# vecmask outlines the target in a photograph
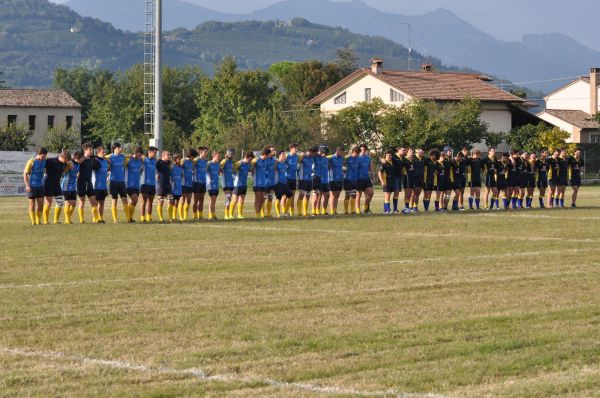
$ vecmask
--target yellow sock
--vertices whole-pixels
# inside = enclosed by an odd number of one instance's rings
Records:
[[[124,210],[127,222],[128,221],[130,221],[132,217],[131,214],[130,209],[131,209],[129,204],[124,204]]]
[[[163,204],[161,203],[162,204],[158,204],[157,209],[157,215],[160,222],[162,222],[164,221],[163,216]]]
[[[100,219],[99,220],[98,209],[96,207],[92,207],[91,211],[92,213],[92,215],[93,223],[97,223]]]
[[[80,223],[84,223],[84,211],[80,206],[78,209],[79,221]]]
[[[230,211],[229,210],[229,206],[226,206],[224,209],[223,214],[224,212],[224,218],[225,220],[229,220],[229,215]]]
[[[267,217],[271,217],[272,216],[272,212],[273,202],[271,201],[267,201],[266,207],[267,209]]]
[[[40,225],[43,219],[43,212],[39,210],[37,211],[36,212],[36,225]]]
[[[49,223],[49,218],[50,208],[48,205],[44,204],[43,209],[43,224],[45,225]]]
[[[308,200],[307,198],[303,198],[302,202],[303,210],[302,214],[303,216],[307,216],[308,214]]]
[[[174,221],[177,219],[178,207],[176,207],[172,204],[170,203],[168,204],[167,213],[170,219],[170,221]]]
[[[29,217],[32,224],[32,225],[36,225],[36,212],[30,210],[29,213]]]
[[[115,205],[114,204],[111,208],[111,212],[113,219],[114,223],[117,223],[118,219],[117,212],[117,206]]]
[[[189,214],[189,207],[190,207],[188,203],[185,203],[183,207],[183,220],[186,221],[188,220]]]
[[[152,221],[152,217],[151,214],[146,214],[145,219],[146,222],[150,222]]]
[[[281,217],[280,202],[280,200],[276,200],[275,203],[275,210],[276,216],[277,218]]]
[[[345,199],[344,202],[344,208],[346,215],[349,211],[349,203],[350,203],[349,199]]]
[[[292,199],[289,199],[286,205],[286,206],[289,210],[289,215],[293,217],[294,215],[295,209],[294,198],[290,198]],[[286,213],[288,212],[287,210]]]
[[[321,215],[326,215],[327,213],[327,211],[325,207],[322,207],[321,210]]]
[[[183,221],[183,202],[180,202],[177,207],[176,210],[176,215],[178,215],[180,221]],[[171,214],[170,212],[169,214]],[[176,220],[176,217],[175,218]]]
[[[66,203],[65,212],[64,210],[65,218],[65,224],[72,224],[71,219],[72,211],[73,207],[71,205],[67,204]]]
[[[243,218],[243,205],[242,203],[238,203],[237,207],[238,213],[238,218],[241,219]]]
[[[211,210],[210,212],[209,210],[209,214],[208,219],[210,220],[214,219],[214,215]]]
[[[361,211],[360,206],[356,206],[355,213],[357,214],[361,214]]]
[[[58,207],[57,205],[54,210],[54,217],[53,222],[54,224],[58,224],[59,222],[60,216],[62,212],[62,207]]]
[[[291,208],[293,205],[293,200],[287,200],[285,205],[284,207],[283,214],[290,214],[290,216],[293,216],[291,209]]]
[[[263,208],[262,206],[260,213],[260,218],[264,218],[265,217],[265,213],[264,209],[265,207],[263,204]]]

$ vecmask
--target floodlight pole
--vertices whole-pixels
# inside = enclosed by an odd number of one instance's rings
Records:
[[[161,57],[162,43],[162,0],[155,0],[155,56],[154,65],[155,69],[154,74],[155,98],[154,119],[154,145],[160,150],[162,150],[163,143],[162,130],[162,115],[163,111],[162,94],[162,61]]]
[[[403,22],[398,23],[401,25],[406,25],[408,28],[408,59],[407,68],[409,72],[411,70],[412,50],[412,27],[411,23]]]

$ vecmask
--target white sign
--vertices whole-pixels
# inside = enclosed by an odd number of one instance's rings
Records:
[[[23,172],[28,161],[36,155],[34,152],[12,152],[0,151],[0,196],[13,196],[26,195],[25,185],[23,178]]]

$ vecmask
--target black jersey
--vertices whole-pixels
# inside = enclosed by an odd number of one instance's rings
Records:
[[[423,159],[424,167],[424,172],[425,182],[429,185],[435,185],[436,181],[438,167],[438,163],[433,161],[429,158],[425,158]]]
[[[415,172],[415,176],[419,178],[423,178],[424,176],[424,172],[426,160],[428,160],[428,159],[424,157],[420,158],[417,156],[415,156],[414,159]]]
[[[498,164],[497,166],[498,161],[494,158],[490,158],[489,156],[482,160],[482,165],[484,173],[486,176],[486,178],[494,177],[495,179],[498,168]]]
[[[379,170],[382,174],[383,180],[383,184],[386,185],[391,184],[395,175],[395,166],[393,162],[394,161],[388,162],[384,160],[384,161],[381,162]]]
[[[537,181],[541,180],[548,179],[548,166],[547,159],[545,160],[537,159],[534,165],[536,176],[537,174]]]
[[[167,161],[163,161],[162,159],[156,162],[157,184],[162,187],[170,187],[171,163]]]
[[[404,171],[404,157],[400,157],[396,155],[393,155],[392,160],[392,161],[394,168],[394,174],[396,178],[401,178],[403,175]]]
[[[483,160],[480,158],[470,158],[466,160],[469,168],[469,171],[470,181],[476,183],[480,183],[481,181],[481,173],[483,164]]]
[[[546,160],[547,169],[548,173],[548,178],[552,180],[556,180],[558,176],[559,171],[558,170],[558,164],[557,159],[551,157]]]
[[[570,175],[571,177],[576,179],[581,177],[582,168],[584,167],[584,162],[582,158],[578,159],[574,157],[570,157],[569,160]]]
[[[568,159],[560,157],[558,159],[557,157],[558,173],[558,179],[565,181],[568,175],[569,163]]]
[[[80,165],[79,173],[78,177],[78,181],[87,181],[91,182],[92,178],[93,172],[100,169],[101,165],[97,157],[93,156],[94,157],[84,157]]]
[[[60,181],[63,175],[67,168],[67,164],[60,162],[59,157],[55,158],[51,158],[46,160],[46,184],[54,186],[60,186]]]

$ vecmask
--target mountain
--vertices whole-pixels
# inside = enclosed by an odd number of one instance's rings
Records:
[[[165,27],[170,28],[181,26],[190,29],[203,22],[210,20],[229,21],[252,20],[285,20],[298,17],[320,24],[343,27],[357,33],[385,37],[403,45],[408,46],[408,27],[403,23],[411,23],[412,45],[421,53],[438,57],[445,63],[472,68],[513,81],[536,81],[585,74],[590,66],[600,66],[600,52],[592,50],[565,35],[553,34],[540,34],[524,36],[521,41],[510,42],[499,40],[476,28],[448,10],[440,9],[423,15],[413,16],[382,12],[369,6],[360,0],[341,2],[329,0],[285,0],[250,14],[242,15],[219,13],[186,2],[185,12],[179,12],[181,0],[169,0],[165,6]],[[67,4],[87,15],[97,16],[122,28],[136,31],[143,29],[143,0],[103,0],[102,5],[96,0],[71,0]],[[527,85],[534,89],[549,91],[562,85],[566,81],[551,81],[543,84],[535,83]],[[105,10],[112,8],[105,5],[116,3],[123,11],[112,13]],[[129,17],[121,18],[125,13]]]
[[[108,69],[113,71],[126,69],[134,64],[143,62],[143,34],[126,32],[116,29],[112,25],[92,18],[80,16],[69,8],[50,3],[46,0],[0,0],[0,67],[4,72],[3,78],[9,85],[21,87],[51,86],[55,69],[59,67],[68,68],[79,66]],[[164,59],[167,64],[177,66],[189,64],[200,65],[206,73],[212,73],[216,64],[229,54],[235,56],[240,67],[245,69],[268,68],[272,63],[284,60],[295,61],[314,59],[325,61],[335,60],[337,48],[352,48],[360,58],[361,65],[368,65],[369,60],[376,56],[384,57],[388,68],[407,68],[408,52],[406,48],[387,39],[356,34],[344,29],[313,24],[303,19],[295,19],[287,22],[267,21],[252,21],[231,23],[207,22],[191,30],[181,28],[165,33]],[[439,69],[457,69],[444,66],[439,60],[412,53],[414,65],[429,62]]]

